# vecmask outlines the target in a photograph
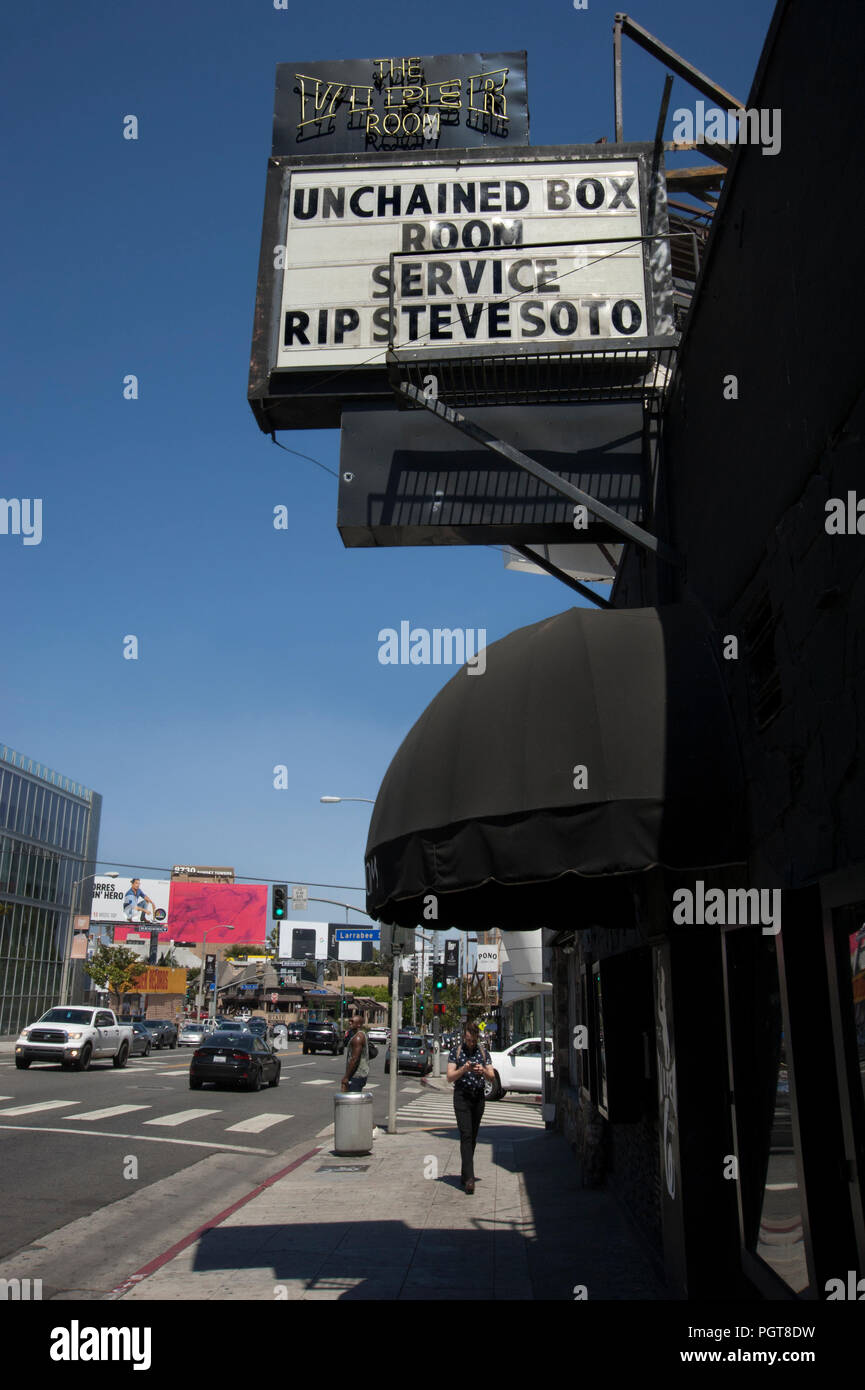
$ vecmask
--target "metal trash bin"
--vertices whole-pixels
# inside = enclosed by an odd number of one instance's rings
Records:
[[[367,1154],[373,1150],[373,1098],[371,1093],[362,1092],[348,1093],[339,1092],[334,1097],[334,1152],[341,1155]]]

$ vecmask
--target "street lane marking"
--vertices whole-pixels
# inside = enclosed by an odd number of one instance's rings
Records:
[[[219,1142],[193,1141],[172,1136],[150,1136],[139,1132],[134,1134],[92,1130],[92,1129],[79,1130],[71,1128],[56,1128],[27,1125],[0,1125],[0,1134],[3,1130],[64,1135],[81,1135],[119,1139],[126,1141],[150,1142],[228,1151],[239,1153],[273,1157],[278,1151],[255,1148],[247,1145],[229,1144]]]
[[[273,1114],[263,1113],[227,1127],[225,1132],[258,1133],[280,1122],[291,1119],[293,1115],[283,1114]]]
[[[156,1126],[177,1126],[197,1119],[220,1114],[220,1109],[190,1109],[162,1117],[144,1121],[144,1124]]]
[[[339,1082],[338,1076],[330,1079],[319,1079],[300,1082],[301,1084],[310,1085],[327,1085],[336,1086]]]
[[[19,1116],[67,1106],[80,1104],[80,1101],[58,1100],[49,1100],[0,1110],[0,1118],[7,1116]]]
[[[73,1116],[67,1117],[80,1121],[87,1121],[107,1119],[118,1115],[151,1108],[149,1105],[126,1104],[103,1108],[84,1113],[77,1113]]]

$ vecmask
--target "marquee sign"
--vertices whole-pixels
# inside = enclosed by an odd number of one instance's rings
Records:
[[[646,307],[638,169],[636,161],[615,164],[596,161],[591,164],[459,165],[430,171],[404,170],[299,171],[293,178],[288,206],[277,369],[313,365],[324,368],[363,364],[377,348],[500,344],[561,345],[564,340],[630,338],[645,333]]]
[[[482,151],[459,163],[440,153],[428,159],[363,160],[353,163],[271,160],[249,396],[262,428],[336,426],[345,401],[369,402],[370,394],[393,401],[386,377],[387,351],[422,352],[433,361],[495,353],[515,356],[593,351],[672,331],[669,248],[658,259],[658,240],[667,230],[665,209],[650,208],[650,146],[621,144],[599,156],[598,146],[544,149],[510,156]],[[294,408],[287,403],[291,396],[305,398]],[[339,381],[325,394],[330,377]]]
[[[277,64],[273,144],[273,155],[346,153],[529,144],[525,52],[423,56],[390,56],[359,60]]]

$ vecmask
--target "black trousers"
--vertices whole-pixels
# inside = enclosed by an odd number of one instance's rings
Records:
[[[485,1108],[485,1101],[483,1090],[475,1100],[455,1087],[453,1097],[455,1114],[460,1133],[461,1175],[463,1181],[474,1180],[473,1157],[480,1124]]]

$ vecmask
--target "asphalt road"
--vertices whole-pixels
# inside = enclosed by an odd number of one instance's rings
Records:
[[[344,1057],[321,1054],[303,1057],[299,1043],[281,1053],[281,1085],[254,1093],[211,1087],[192,1092],[188,1086],[189,1050],[164,1050],[133,1060],[119,1072],[108,1062],[94,1062],[88,1072],[65,1072],[55,1065],[33,1063],[28,1071],[18,1071],[11,1056],[0,1057],[0,1161],[5,1199],[0,1234],[0,1258],[6,1267],[17,1252],[27,1249],[29,1270],[39,1248],[55,1250],[45,1282],[69,1290],[71,1264],[94,1242],[94,1254],[83,1262],[80,1297],[104,1288],[107,1265],[117,1256],[117,1272],[139,1266],[143,1257],[213,1215],[285,1165],[287,1156],[327,1141],[321,1135],[333,1121],[333,1096],[344,1070]],[[388,1091],[382,1053],[370,1067],[375,1124],[385,1126]],[[414,1078],[400,1077],[400,1105],[421,1089]],[[66,1269],[58,1268],[57,1250],[66,1251]]]

